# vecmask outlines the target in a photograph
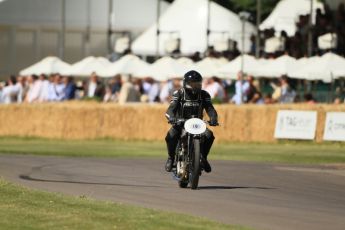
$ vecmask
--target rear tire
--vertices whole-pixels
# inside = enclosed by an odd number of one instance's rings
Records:
[[[197,190],[199,180],[200,172],[200,140],[198,139],[194,139],[193,144],[194,153],[192,156],[192,169],[190,173],[191,181],[190,179],[191,185],[191,189],[195,190],[196,188]]]

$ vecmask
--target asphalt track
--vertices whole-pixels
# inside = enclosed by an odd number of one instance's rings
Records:
[[[238,224],[256,229],[272,229],[276,230],[295,229],[345,229],[345,168],[341,166],[301,166],[281,164],[253,163],[222,161],[212,161],[214,171],[210,174],[203,174],[200,180],[200,189],[195,191],[188,189],[180,189],[170,175],[163,171],[164,160],[151,159],[123,159],[50,157],[15,155],[0,155],[0,176],[10,181],[33,188],[73,195],[84,195],[97,199],[133,204],[160,210],[165,210],[205,217],[211,219],[225,223]]]

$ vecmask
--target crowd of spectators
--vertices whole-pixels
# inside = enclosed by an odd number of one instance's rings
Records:
[[[289,37],[286,31],[277,32],[273,28],[259,31],[260,42],[258,47],[256,47],[256,39],[255,35],[251,35],[251,43],[250,54],[255,56],[257,48],[259,51],[259,56],[262,58],[275,58],[285,54],[298,58],[308,56],[308,37],[309,31],[311,31],[312,37],[312,55],[321,55],[326,52],[331,51],[338,54],[338,55],[345,56],[345,8],[344,3],[340,3],[336,11],[332,11],[326,2],[324,5],[324,13],[319,8],[316,12],[315,19],[315,24],[309,29],[309,21],[310,15],[300,15],[298,20],[296,23],[296,31],[294,35]],[[221,52],[217,52],[214,47],[210,47],[205,56],[223,57],[232,60],[240,54],[236,41],[232,41],[229,50]],[[332,39],[327,41],[328,45],[324,46],[319,43],[319,38],[328,33]],[[201,60],[200,53],[195,53],[191,58],[196,61]]]
[[[62,76],[58,74],[47,76],[43,74],[39,76],[33,75],[27,77],[21,76],[11,76],[3,86],[0,85],[0,103],[6,104],[17,103],[31,103],[58,102],[72,100],[95,100],[107,103],[118,103],[120,104],[137,102],[146,103],[169,103],[173,92],[182,87],[182,82],[180,78],[173,79],[163,82],[158,82],[149,77],[141,79],[123,75],[117,75],[110,79],[101,79],[94,73],[87,79],[75,81],[73,77]],[[209,93],[214,103],[251,104],[293,103],[299,101],[306,103],[316,103],[316,101],[311,93],[306,93],[303,99],[297,99],[296,89],[289,84],[289,80],[287,76],[283,76],[278,80],[274,80],[270,81],[271,92],[262,93],[260,85],[260,81],[252,77],[239,72],[236,81],[227,81],[214,77],[205,79],[203,83],[203,89]],[[334,102],[343,103],[342,99],[336,98]]]
[[[288,37],[287,33],[283,30],[278,37],[276,31],[272,29],[261,31],[260,36],[262,41],[261,46],[261,56],[266,57],[275,57],[280,55],[286,53],[295,58],[300,58],[308,55],[308,33],[311,32],[312,36],[312,55],[321,55],[327,51],[331,51],[343,56],[345,55],[345,10],[344,3],[340,3],[337,10],[331,11],[330,7],[325,2],[324,7],[324,13],[319,8],[316,12],[315,23],[310,29],[309,22],[310,15],[300,15],[296,25],[296,31],[293,37]],[[267,49],[267,41],[275,38],[280,40],[280,46],[273,52]],[[323,47],[319,41],[319,37],[328,34],[333,38],[329,41],[329,47]],[[251,52],[255,54],[255,43],[253,42]],[[255,36],[251,39],[255,42]]]

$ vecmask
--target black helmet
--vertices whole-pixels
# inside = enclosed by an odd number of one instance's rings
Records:
[[[198,72],[194,70],[192,70],[185,73],[183,81],[183,86],[186,90],[190,90],[193,92],[191,93],[196,93],[200,91],[201,90],[202,78],[201,74]]]

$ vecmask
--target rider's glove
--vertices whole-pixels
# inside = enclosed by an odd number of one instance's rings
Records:
[[[168,123],[172,124],[176,124],[178,120],[177,118],[171,117],[170,117],[168,121]]]
[[[215,126],[219,125],[217,120],[215,119],[211,119],[209,123],[210,126]]]

